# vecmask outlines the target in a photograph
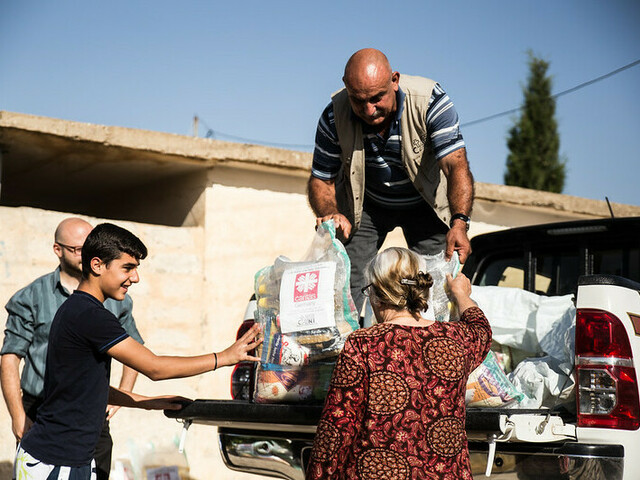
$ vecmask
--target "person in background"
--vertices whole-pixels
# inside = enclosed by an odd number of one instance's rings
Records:
[[[346,63],[343,79],[345,88],[336,93],[322,114],[317,127],[311,175],[308,184],[308,199],[318,225],[331,218],[351,260],[351,291],[357,310],[361,311],[364,300],[362,293],[364,267],[382,245],[388,232],[400,226],[410,249],[422,254],[436,254],[444,250],[448,260],[456,250],[463,264],[472,249],[467,235],[474,196],[474,185],[466,155],[465,143],[459,129],[459,118],[453,103],[441,85],[430,79],[402,74],[392,69],[386,56],[377,49],[367,48],[355,52]]]
[[[200,374],[243,361],[260,361],[249,354],[262,340],[258,338],[260,327],[254,324],[242,337],[222,352],[193,356],[158,356],[130,337],[113,314],[103,307],[106,299],[124,300],[129,288],[139,281],[138,266],[147,254],[146,246],[132,233],[113,224],[104,223],[95,227],[87,237],[82,249],[82,279],[78,287],[61,306],[56,313],[51,326],[44,384],[44,398],[32,427],[23,437],[17,449],[14,472],[18,480],[44,480],[54,478],[68,480],[95,480],[93,455],[104,420],[104,412],[108,404],[148,409],[180,409],[183,397],[146,397],[109,386],[111,357],[154,380],[186,377]]]
[[[3,345],[0,351],[0,384],[12,421],[12,430],[18,443],[35,421],[37,410],[42,403],[47,349],[51,324],[57,310],[78,286],[82,276],[81,249],[93,226],[81,218],[71,217],[62,221],[55,229],[53,251],[59,261],[59,265],[54,271],[39,278],[13,295],[5,307],[8,313]],[[109,429],[109,421],[120,407],[109,405],[95,454],[98,480],[107,480],[109,476],[113,443]],[[138,342],[143,343],[132,315],[132,299],[126,294],[123,301],[107,300],[104,307],[114,314],[129,336]],[[124,365],[119,389],[132,392],[138,372]],[[24,365],[21,377],[19,373],[19,365],[24,358]]]
[[[460,321],[437,322],[423,318],[421,312],[426,311],[432,279],[424,270],[423,258],[408,249],[394,247],[381,252],[368,265],[365,272],[367,284],[363,291],[368,295],[378,325],[354,331],[347,339],[343,350],[338,358],[315,438],[305,478],[314,480],[381,478],[408,479],[472,479],[465,429],[465,395],[468,376],[483,361],[489,350],[492,336],[490,326],[484,314],[470,298],[471,284],[461,272],[454,280],[449,274],[447,279],[451,294],[460,313]]]

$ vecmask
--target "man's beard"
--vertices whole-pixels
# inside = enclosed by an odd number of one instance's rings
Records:
[[[78,276],[82,274],[82,267],[81,263],[79,264],[76,262],[70,262],[63,258],[62,261],[62,265],[61,265],[64,271],[71,275]]]

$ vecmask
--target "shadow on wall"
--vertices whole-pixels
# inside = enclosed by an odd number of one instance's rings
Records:
[[[8,480],[12,478],[13,470],[13,465],[11,462],[7,461],[4,461],[0,462],[0,479],[6,479]]]
[[[198,201],[209,183],[209,166],[202,162],[190,161],[151,151],[113,146],[106,143],[85,142],[36,132],[0,130],[0,205],[15,207],[23,206],[88,215],[96,217],[172,226],[197,226],[203,224],[202,211]]]

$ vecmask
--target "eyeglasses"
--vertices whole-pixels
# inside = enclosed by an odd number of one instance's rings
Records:
[[[370,295],[371,287],[373,287],[373,284],[371,283],[361,288],[361,290],[362,294],[366,297],[369,297]]]
[[[71,253],[75,255],[80,255],[82,251],[82,246],[71,246],[58,242],[54,242],[58,245],[65,248],[66,249]]]

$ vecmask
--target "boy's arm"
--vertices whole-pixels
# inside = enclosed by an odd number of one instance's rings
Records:
[[[131,392],[127,392],[111,386],[109,388],[109,403],[114,405],[151,410],[180,410],[185,403],[191,402],[191,400],[180,396],[168,396],[148,397]]]
[[[131,392],[134,386],[138,375],[137,371],[123,364],[122,374],[119,386],[119,390]],[[113,405],[109,404],[107,407],[107,420],[110,420],[115,414],[120,407],[119,405]]]
[[[169,356],[158,356],[144,346],[129,337],[110,348],[107,353],[112,357],[155,381],[165,379],[187,377],[204,373],[223,366],[233,365],[241,361],[259,361],[260,358],[247,354],[261,343],[262,339],[255,340],[260,332],[260,327],[256,324],[238,340],[222,352],[189,357]]]

